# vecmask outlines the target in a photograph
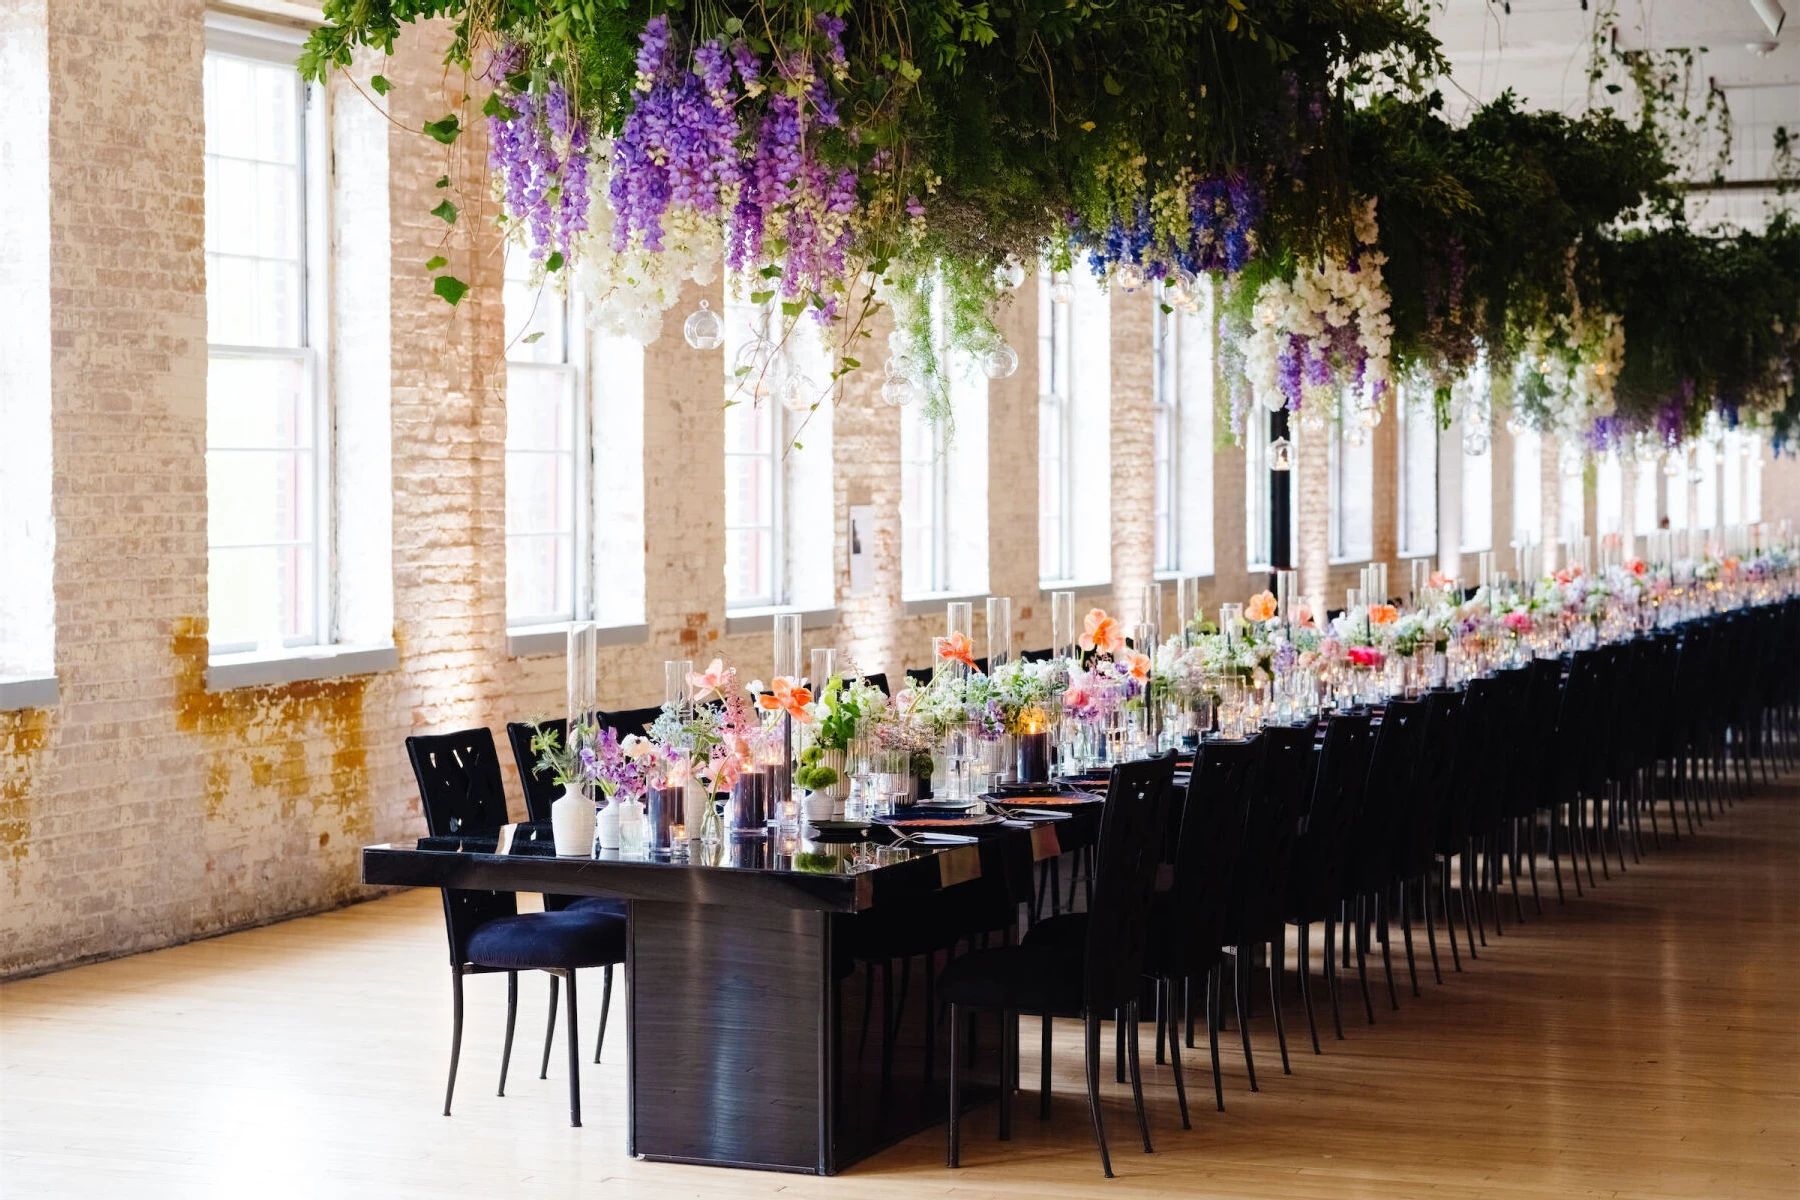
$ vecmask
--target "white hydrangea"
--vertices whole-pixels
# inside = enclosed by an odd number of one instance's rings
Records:
[[[1355,215],[1355,240],[1363,247],[1354,270],[1345,262],[1328,256],[1299,270],[1293,279],[1266,282],[1257,295],[1250,331],[1240,344],[1247,377],[1257,401],[1272,409],[1286,406],[1287,399],[1280,386],[1280,357],[1292,337],[1300,337],[1313,351],[1328,353],[1335,331],[1354,322],[1357,344],[1367,358],[1363,378],[1371,385],[1388,383],[1392,328],[1390,304],[1381,269],[1387,258],[1375,248],[1379,238],[1374,199],[1360,204]],[[1328,405],[1353,373],[1333,363],[1333,382],[1322,387],[1302,384],[1305,402]]]

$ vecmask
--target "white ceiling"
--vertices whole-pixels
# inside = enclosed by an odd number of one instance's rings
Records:
[[[1725,178],[1746,181],[1770,178],[1775,129],[1783,126],[1800,137],[1800,0],[1781,0],[1790,16],[1779,38],[1771,35],[1748,0],[1588,0],[1586,12],[1580,0],[1511,0],[1509,14],[1504,0],[1443,0],[1432,25],[1453,68],[1445,96],[1452,113],[1489,100],[1510,87],[1531,107],[1575,113],[1609,104],[1624,107],[1630,93],[1614,97],[1588,82],[1588,62],[1597,24],[1603,36],[1614,29],[1620,48],[1692,49],[1696,54],[1695,83],[1704,90],[1709,80],[1724,91],[1731,113],[1733,156]],[[1769,193],[1744,192],[1709,195],[1695,219],[1759,220]],[[1694,174],[1709,176],[1717,141],[1697,152]]]

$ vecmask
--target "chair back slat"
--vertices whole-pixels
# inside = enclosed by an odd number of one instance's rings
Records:
[[[450,734],[407,737],[406,743],[430,833],[439,837],[496,831],[509,820],[495,746],[489,729],[477,728]],[[450,960],[453,965],[466,964],[468,940],[480,926],[496,918],[517,914],[515,893],[442,888],[441,893],[445,916]]]
[[[1299,821],[1313,786],[1316,763],[1316,721],[1297,726],[1271,726],[1262,732],[1263,757],[1260,787],[1248,793],[1239,866],[1231,880],[1232,895],[1227,927],[1229,937],[1237,943],[1266,941],[1281,936],[1284,903],[1298,837]]]
[[[567,719],[558,718],[538,724],[531,722],[510,722],[507,726],[508,739],[515,759],[525,797],[529,821],[544,822],[551,820],[551,804],[563,795],[563,787],[553,782],[550,770],[540,770],[531,749],[531,742],[540,729],[555,734],[560,742],[567,736]]]

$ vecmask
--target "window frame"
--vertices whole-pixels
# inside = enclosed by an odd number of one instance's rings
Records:
[[[335,415],[331,387],[331,122],[328,89],[296,77],[295,110],[299,250],[301,278],[298,348],[213,342],[209,324],[207,350],[209,367],[215,359],[299,361],[303,375],[302,386],[311,403],[312,567],[313,632],[283,636],[279,648],[259,642],[209,642],[210,656],[289,651],[303,647],[340,645],[340,626],[337,611]],[[203,61],[217,56],[290,69],[306,31],[256,19],[207,12]],[[215,549],[254,549],[278,543],[213,544],[209,519],[208,559]],[[213,447],[209,422],[205,450],[277,452],[280,447]]]
[[[1437,555],[1442,522],[1439,500],[1439,480],[1442,470],[1440,453],[1442,440],[1435,409],[1429,397],[1415,401],[1404,386],[1395,385],[1393,391],[1396,422],[1396,557],[1403,559],[1429,557]],[[1418,436],[1421,420],[1423,430],[1429,432],[1431,451],[1431,473],[1428,487],[1423,487],[1412,471],[1409,437]],[[1424,491],[1431,516],[1431,530],[1426,545],[1413,545],[1411,525],[1417,491]]]
[[[1039,566],[1040,588],[1051,588],[1073,581],[1075,558],[1073,507],[1072,445],[1074,390],[1073,324],[1074,298],[1062,302],[1054,299],[1052,276],[1047,270],[1040,273],[1039,343]],[[1045,530],[1046,521],[1056,522],[1054,565],[1044,562],[1044,548],[1052,542]],[[1056,453],[1054,475],[1046,482],[1047,462],[1045,449],[1054,446]],[[1043,503],[1047,494],[1055,496],[1055,508]]]
[[[508,567],[506,627],[514,632],[592,619],[596,610],[595,459],[593,432],[589,339],[582,299],[574,289],[558,294],[547,281],[537,288],[535,304],[560,303],[563,345],[560,362],[543,363],[510,358],[515,337],[524,335],[532,322],[528,321],[513,334],[511,314],[502,314],[508,337],[506,352],[509,422],[511,414],[510,390],[515,367],[530,373],[555,374],[563,379],[570,411],[570,504],[572,528],[569,533],[571,561],[570,612],[566,615],[542,613],[514,614],[510,606],[512,549],[515,538],[545,538],[562,534],[518,534],[502,530]],[[503,449],[506,486],[511,489],[513,455],[552,456],[563,451],[516,450],[508,444]],[[523,253],[517,246],[507,246],[506,254]]]
[[[1160,576],[1178,575],[1182,569],[1181,473],[1182,413],[1180,315],[1163,297],[1163,285],[1159,284],[1151,310],[1153,474],[1153,571]]]
[[[922,534],[927,540],[926,586],[922,589],[908,585],[915,582],[907,572],[903,539],[902,600],[926,599],[953,594],[954,586],[951,578],[949,513],[950,497],[949,445],[943,421],[932,421],[923,415],[922,406],[915,401],[902,410],[902,422],[916,422],[920,435],[928,443],[929,459],[907,458],[902,452],[902,539],[908,534],[905,498],[907,473],[914,467],[923,467],[926,480],[923,496],[928,506],[928,518],[923,524]]]

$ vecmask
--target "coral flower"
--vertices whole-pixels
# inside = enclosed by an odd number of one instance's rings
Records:
[[[771,683],[769,691],[758,695],[757,702],[759,707],[770,712],[783,711],[800,723],[811,723],[812,716],[807,707],[812,701],[811,691],[803,687],[795,687],[786,677],[776,677]]]
[[[969,636],[959,631],[950,634],[939,641],[937,653],[940,659],[962,663],[972,670],[977,669],[972,654],[972,645]]]
[[[720,658],[716,658],[701,672],[688,674],[687,681],[693,693],[693,700],[698,703],[717,697],[722,697],[730,674]]]
[[[1276,597],[1270,592],[1265,590],[1250,598],[1246,605],[1244,615],[1248,620],[1258,623],[1265,622],[1275,617],[1277,609]]]
[[[1369,606],[1369,621],[1375,625],[1386,625],[1394,622],[1398,617],[1397,609],[1394,605],[1380,604]]]
[[[1124,650],[1119,656],[1117,660],[1120,666],[1124,668],[1132,678],[1140,680],[1147,680],[1149,676],[1151,667],[1151,659],[1146,655],[1130,650]]]
[[[1113,656],[1124,647],[1125,639],[1119,629],[1118,622],[1101,609],[1095,607],[1085,616],[1084,631],[1079,640],[1081,649]]]
[[[1502,619],[1504,626],[1515,633],[1521,633],[1528,632],[1532,626],[1532,617],[1526,612],[1508,612]]]
[[[1309,607],[1303,604],[1294,606],[1293,613],[1293,623],[1300,627],[1312,627],[1315,622],[1314,615]]]
[[[1431,572],[1428,582],[1428,586],[1435,589],[1445,589],[1450,587],[1454,581],[1451,577],[1442,572]]]
[[[1640,577],[1646,574],[1647,570],[1647,565],[1642,559],[1634,558],[1626,562],[1625,566],[1632,574]]]

